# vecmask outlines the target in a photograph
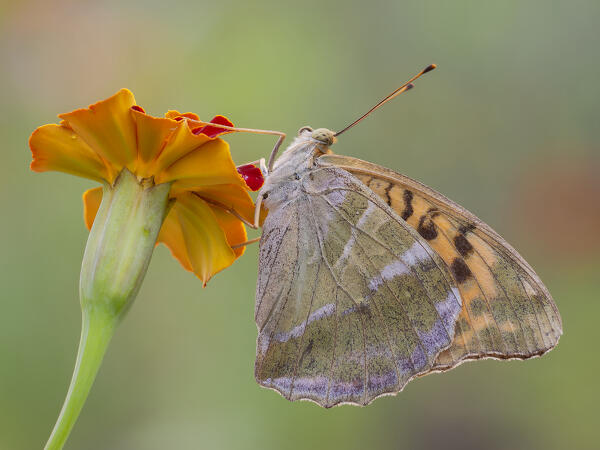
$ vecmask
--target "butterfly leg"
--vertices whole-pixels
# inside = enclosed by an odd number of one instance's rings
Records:
[[[203,198],[204,201],[212,205],[222,209],[227,212],[231,214],[241,221],[247,226],[253,229],[258,229],[260,226],[260,218],[261,208],[263,196],[259,195],[256,202],[255,206],[254,221],[250,222],[247,220],[234,209],[215,200],[206,198]]]
[[[250,228],[256,229],[260,226],[254,224],[257,223],[256,214],[255,212],[255,218],[254,223],[248,221],[242,216],[234,209],[217,201],[206,198],[202,198],[205,202],[217,207],[231,214],[241,221]]]
[[[273,167],[278,150],[286,136],[286,134],[284,133],[280,133],[277,141],[269,157],[267,169],[268,169],[266,173],[269,174],[273,169]]]
[[[286,136],[286,134],[282,132],[270,130],[257,129],[234,127],[213,123],[200,121],[195,121],[195,123],[206,126],[210,126],[216,128],[218,128],[229,131],[242,132],[270,135],[278,136],[278,139],[269,157],[267,169],[269,169],[263,173],[268,174],[272,170],[276,155],[282,143]],[[261,165],[261,170],[263,168]]]
[[[261,237],[257,237],[257,238],[252,239],[239,244],[234,245],[230,248],[235,249],[249,245],[256,242],[260,241]]]
[[[267,174],[272,170],[276,155],[282,143],[286,136],[286,134],[278,131],[257,129],[246,128],[232,127],[224,125],[206,122],[199,121],[195,121],[195,123],[207,126],[224,129],[228,131],[243,132],[259,134],[271,135],[278,136],[278,139],[269,157],[267,169],[269,169],[264,173]]]

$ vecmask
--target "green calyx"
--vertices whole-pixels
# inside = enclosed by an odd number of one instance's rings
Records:
[[[82,309],[89,307],[105,308],[111,315],[120,317],[128,308],[137,294],[147,270],[160,228],[167,212],[170,184],[163,184],[156,186],[149,180],[140,181],[125,168],[116,179],[114,186],[105,186],[103,190],[103,199],[91,229],[83,259],[80,280],[80,294]]]
[[[138,292],[148,267],[157,238],[169,206],[170,183],[155,185],[152,180],[141,180],[124,168],[112,185],[104,185],[102,201],[89,235],[83,259],[80,280],[80,298],[82,310],[82,333],[74,372],[66,399],[55,427],[45,448],[51,450],[62,448],[85,402],[115,328],[127,312]]]

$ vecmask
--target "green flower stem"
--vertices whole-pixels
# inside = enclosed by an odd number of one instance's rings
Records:
[[[110,314],[97,307],[83,313],[81,338],[75,367],[70,386],[62,409],[56,424],[46,445],[45,450],[62,449],[75,423],[86,400],[116,326],[116,319]]]
[[[45,450],[59,450],[63,447],[88,395],[115,329],[130,307],[138,292],[148,267],[159,232],[169,207],[170,184],[155,185],[151,179],[139,180],[125,168],[117,178],[114,185],[104,185],[102,201],[91,229],[83,259],[80,280],[80,298],[82,310],[82,333],[74,372],[65,402],[53,431],[46,445]]]

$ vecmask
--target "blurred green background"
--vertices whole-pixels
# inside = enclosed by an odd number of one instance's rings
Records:
[[[0,168],[1,233],[0,280],[0,449],[40,449],[53,426],[70,381],[79,335],[78,275],[87,233],[82,220],[81,193],[94,183],[59,173],[32,174],[27,139],[36,126],[57,121],[56,114],[88,105],[128,86],[148,113],[161,116],[168,108],[196,112],[204,118],[226,113],[238,126],[277,129],[293,134],[302,125],[339,129],[420,69],[434,61],[440,68],[418,82],[417,88],[381,110],[342,137],[333,150],[385,165],[427,183],[479,215],[517,248],[536,269],[553,294],[563,316],[565,334],[557,348],[547,356],[525,362],[482,361],[414,381],[399,396],[382,398],[367,408],[343,406],[326,411],[310,403],[290,403],[275,393],[258,387],[253,376],[256,330],[253,317],[257,246],[203,289],[198,279],[181,269],[164,247],[158,247],[138,299],[118,332],[66,449],[277,449],[310,448],[477,449],[598,448],[598,350],[600,218],[599,41],[600,2],[596,0],[548,1],[356,1],[250,2],[237,0],[168,2],[162,1],[0,1],[0,133],[3,141]],[[274,140],[264,136],[228,136],[237,163],[268,156]]]

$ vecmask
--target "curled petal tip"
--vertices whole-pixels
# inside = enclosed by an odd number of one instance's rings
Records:
[[[231,131],[226,129],[214,126],[208,125],[192,129],[192,133],[196,135],[203,134],[211,138],[216,137],[221,134],[231,132]],[[234,126],[232,122],[224,116],[218,115],[211,119],[210,123],[232,127]]]
[[[264,177],[261,171],[257,166],[251,164],[247,164],[238,167],[237,170],[244,180],[246,184],[252,191],[256,191],[260,189],[264,183]]]

